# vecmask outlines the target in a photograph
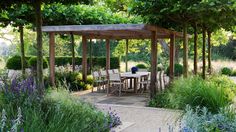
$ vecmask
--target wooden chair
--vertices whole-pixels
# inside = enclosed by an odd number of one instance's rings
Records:
[[[109,75],[114,73],[112,69],[108,70],[108,73]]]
[[[117,91],[118,91],[118,95],[120,98],[122,88],[125,87],[125,83],[123,79],[122,81],[120,74],[118,73],[119,74],[115,73],[117,74],[111,73],[113,74],[109,74],[109,84],[111,85],[108,85],[113,87],[111,88],[116,88],[110,93],[113,93]],[[110,86],[107,90],[107,96],[109,93]]]
[[[139,81],[140,87],[140,92],[143,93],[146,89],[143,88],[149,88],[150,84],[150,76],[148,73],[148,75],[141,78],[140,79],[142,80]]]
[[[162,92],[165,88],[164,74],[164,71],[160,71],[160,72],[159,76],[160,74],[159,79],[160,85],[160,89]]]
[[[103,85],[104,90],[105,89],[109,87],[108,78],[107,71],[103,70],[100,70],[101,81],[102,80],[103,81],[102,83]]]
[[[103,83],[103,80],[101,80],[100,73],[97,71],[93,72],[92,74],[94,81],[94,86],[97,86],[97,91],[100,92],[102,83]],[[93,89],[92,87],[92,91],[93,93]]]
[[[118,69],[113,69],[113,73],[118,74],[116,73],[120,73]]]

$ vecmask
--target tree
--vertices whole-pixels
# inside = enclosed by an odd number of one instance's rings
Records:
[[[36,41],[37,39],[37,76],[36,80],[37,88],[38,88],[40,93],[43,94],[44,83],[43,80],[43,61],[42,44],[42,18],[41,7],[42,3],[48,4],[47,3],[59,2],[68,4],[71,3],[75,3],[79,1],[77,0],[69,0],[71,1],[63,0],[52,1],[50,0],[24,0],[26,1],[18,0],[9,0],[7,1],[0,1],[0,10],[3,10],[12,6],[17,5],[28,4],[32,6],[34,10],[35,14],[35,23],[37,35]],[[85,0],[84,2],[88,2],[89,1]]]
[[[168,0],[150,1],[143,0],[139,0],[135,2],[134,2],[132,11],[136,14],[141,15],[147,23],[155,24],[164,27],[171,29],[174,29],[178,31],[182,31],[179,29],[184,29],[182,30],[184,34],[183,41],[183,48],[184,52],[183,57],[184,72],[184,76],[187,77],[188,75],[188,44],[187,37],[188,29],[192,23],[192,22],[195,18],[195,11],[193,10],[189,10],[192,8],[188,8],[195,4],[197,4],[201,1],[195,0],[190,0],[192,1],[186,0],[171,0],[173,1]]]
[[[232,0],[212,0],[204,1],[204,0],[199,3],[192,6],[191,9],[196,11],[196,14],[198,14],[198,20],[194,20],[196,21],[201,25],[203,34],[203,46],[204,46],[202,51],[203,53],[203,59],[202,57],[203,62],[203,66],[202,75],[204,79],[205,77],[205,63],[205,47],[206,33],[208,37],[207,45],[208,49],[208,70],[211,75],[211,46],[212,48],[211,40],[212,32],[213,32],[220,29],[220,28],[231,29],[236,23],[236,17],[232,14],[236,14],[236,10],[235,5],[236,5],[236,1]]]
[[[20,33],[20,39],[21,57],[21,61],[22,73],[24,76],[25,72],[25,63],[26,65],[25,54],[24,37],[24,26],[31,24],[33,22],[33,18],[32,16],[34,15],[32,11],[32,7],[31,9],[28,5],[23,4],[21,5],[16,5],[9,7],[8,8],[4,10],[4,16],[0,17],[1,23],[2,21],[2,26],[5,27],[9,25],[14,26],[12,27],[18,28],[18,30]],[[28,16],[24,15],[26,14],[30,15]]]

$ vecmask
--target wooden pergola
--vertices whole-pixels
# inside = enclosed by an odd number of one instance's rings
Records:
[[[151,41],[151,90],[155,90],[155,86],[157,78],[156,79],[157,69],[157,43],[158,39],[170,39],[170,54],[169,58],[170,72],[170,79],[172,80],[174,77],[175,42],[175,38],[183,38],[183,33],[178,32],[152,25],[140,24],[112,24],[108,25],[76,25],[54,26],[43,26],[41,31],[49,33],[50,39],[49,43],[50,61],[50,80],[52,85],[55,85],[55,34],[70,34],[82,36],[82,68],[83,80],[86,81],[87,77],[87,39],[106,39],[106,70],[110,69],[110,40],[133,39],[150,39]]]

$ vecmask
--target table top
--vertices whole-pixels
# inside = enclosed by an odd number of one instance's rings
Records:
[[[146,76],[150,74],[150,72],[137,72],[134,74],[133,74],[130,72],[127,72],[119,74],[122,76],[120,77],[133,78],[139,78],[143,76]]]

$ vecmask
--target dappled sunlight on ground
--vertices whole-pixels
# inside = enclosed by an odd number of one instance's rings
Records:
[[[88,90],[84,91],[75,92],[71,95],[73,95],[80,98],[81,100],[94,104],[98,104],[96,103],[103,104],[108,104],[125,105],[140,106],[145,107],[149,99],[148,93],[141,94],[127,93],[122,93],[121,97],[119,97],[115,95],[111,95],[107,96],[107,94],[103,92],[104,93],[99,92],[101,93],[96,92],[96,91],[92,93],[91,90]]]

